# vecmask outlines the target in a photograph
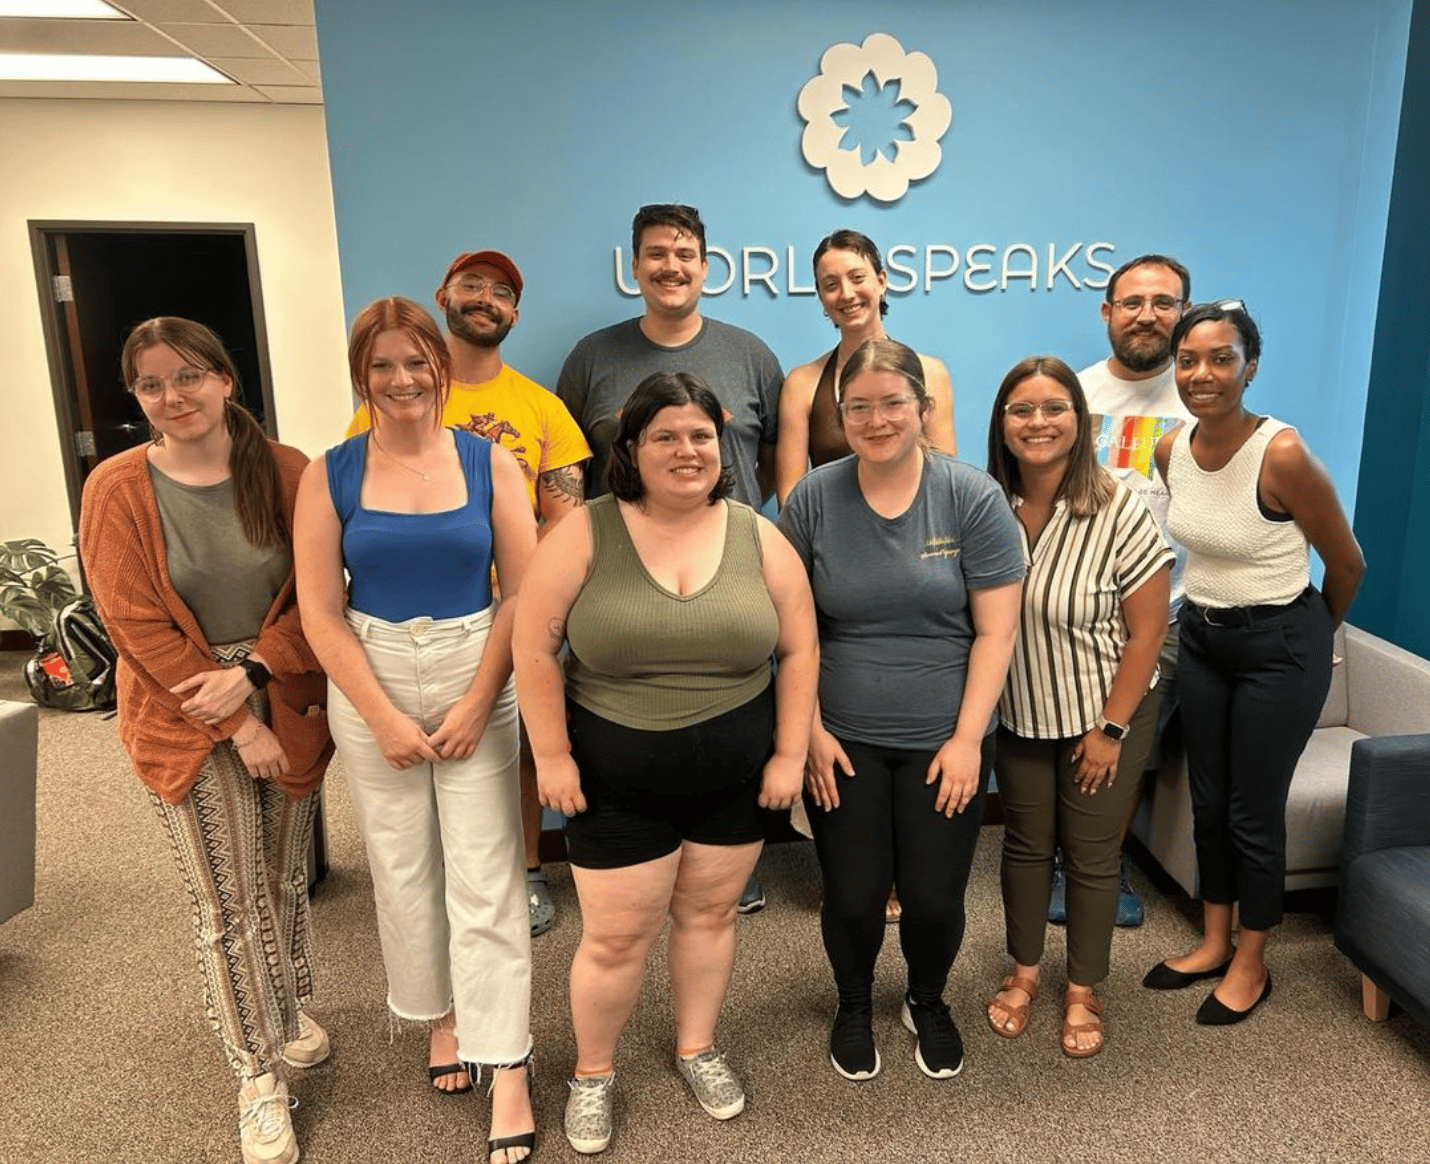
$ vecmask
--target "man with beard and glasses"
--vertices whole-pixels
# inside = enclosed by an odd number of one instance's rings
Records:
[[[722,463],[733,472],[733,498],[759,510],[773,492],[779,397],[784,375],[771,349],[750,332],[700,315],[700,299],[708,268],[705,227],[697,208],[679,204],[654,204],[640,207],[632,222],[632,270],[645,305],[643,314],[586,335],[569,353],[558,377],[557,394],[575,417],[593,448],[592,468],[586,479],[587,497],[594,498],[609,492],[605,473],[623,405],[637,385],[654,373],[693,373],[710,386],[725,413],[721,445]],[[738,903],[740,913],[753,913],[764,907],[765,899],[758,877],[752,877]]]
[[[480,436],[512,452],[521,466],[539,523],[538,537],[551,528],[561,517],[584,502],[584,462],[592,455],[579,427],[556,395],[503,363],[499,346],[518,321],[523,279],[514,261],[495,249],[463,253],[453,260],[434,298],[447,323],[447,345],[452,363],[450,392],[442,423]],[[546,932],[554,924],[555,912],[539,857],[541,810],[536,789],[534,760],[523,728],[520,758],[521,789],[532,937]],[[347,437],[369,429],[369,416],[364,404],[351,421]]]
[[[1142,496],[1175,554],[1171,578],[1170,627],[1160,655],[1156,690],[1161,700],[1156,736],[1146,765],[1154,769],[1160,762],[1160,743],[1176,704],[1172,690],[1178,648],[1177,615],[1183,596],[1182,578],[1187,552],[1166,533],[1170,494],[1155,468],[1154,453],[1159,437],[1190,419],[1176,389],[1170,346],[1171,333],[1191,299],[1191,277],[1186,267],[1171,256],[1146,253],[1122,265],[1109,279],[1101,312],[1113,354],[1080,372],[1078,378],[1086,396],[1096,440],[1097,460]],[[1143,905],[1132,887],[1124,854],[1116,924],[1135,927],[1144,921]],[[1059,859],[1055,867],[1049,921],[1066,921],[1064,867]]]

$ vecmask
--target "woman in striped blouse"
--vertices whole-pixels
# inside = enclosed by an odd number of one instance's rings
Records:
[[[1060,1046],[1069,1057],[1088,1058],[1103,1048],[1102,1006],[1092,990],[1107,974],[1117,900],[1120,845],[1157,718],[1156,674],[1158,653],[1165,636],[1171,554],[1143,501],[1097,464],[1085,396],[1072,369],[1054,357],[1028,357],[1006,374],[995,400],[989,427],[989,471],[1005,489],[1020,524],[1029,571],[1023,594],[1020,633],[999,713],[996,771],[1006,824],[1001,870],[1009,953],[1015,964],[986,1008],[993,1031],[1009,1039],[1023,1033],[1038,986],[1054,852],[1061,847],[1067,869],[1068,979]]]

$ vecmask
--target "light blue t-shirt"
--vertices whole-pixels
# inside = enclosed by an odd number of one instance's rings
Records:
[[[915,750],[937,749],[950,737],[957,722],[974,631],[968,592],[1016,582],[1026,574],[1017,523],[1001,489],[987,474],[938,452],[928,451],[916,498],[903,514],[888,520],[869,508],[857,483],[857,457],[849,456],[814,470],[794,486],[778,523],[805,563],[816,600],[821,654],[820,708],[824,726],[837,737],[874,746]]]
[[[407,514],[367,509],[360,502],[369,433],[356,435],[327,452],[326,465],[330,494],[342,526],[342,552],[350,580],[349,603],[355,610],[391,622],[403,622],[416,617],[451,618],[476,613],[491,605],[492,524],[491,442],[463,431],[453,430],[467,485],[467,501],[462,507],[437,513]]]

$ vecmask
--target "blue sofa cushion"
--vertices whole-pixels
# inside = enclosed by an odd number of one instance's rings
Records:
[[[1376,850],[1360,854],[1343,867],[1336,923],[1336,945],[1369,977],[1423,1023],[1430,1025],[1430,846]]]

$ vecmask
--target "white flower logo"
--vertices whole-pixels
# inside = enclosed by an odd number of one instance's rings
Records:
[[[800,91],[797,107],[806,124],[801,141],[804,158],[810,165],[824,170],[830,186],[840,196],[853,199],[865,194],[882,202],[895,202],[905,194],[910,183],[930,176],[940,164],[942,153],[939,142],[952,122],[950,101],[937,91],[937,69],[924,52],[905,53],[901,44],[887,33],[874,33],[860,45],[842,43],[831,46],[821,58],[819,75],[809,80]],[[840,147],[848,128],[835,123],[834,115],[850,109],[843,90],[863,91],[863,83],[871,73],[881,89],[891,81],[898,80],[898,103],[913,108],[899,126],[911,133],[911,139],[892,141],[893,158],[882,147],[868,164],[863,162],[858,142],[851,148]]]

